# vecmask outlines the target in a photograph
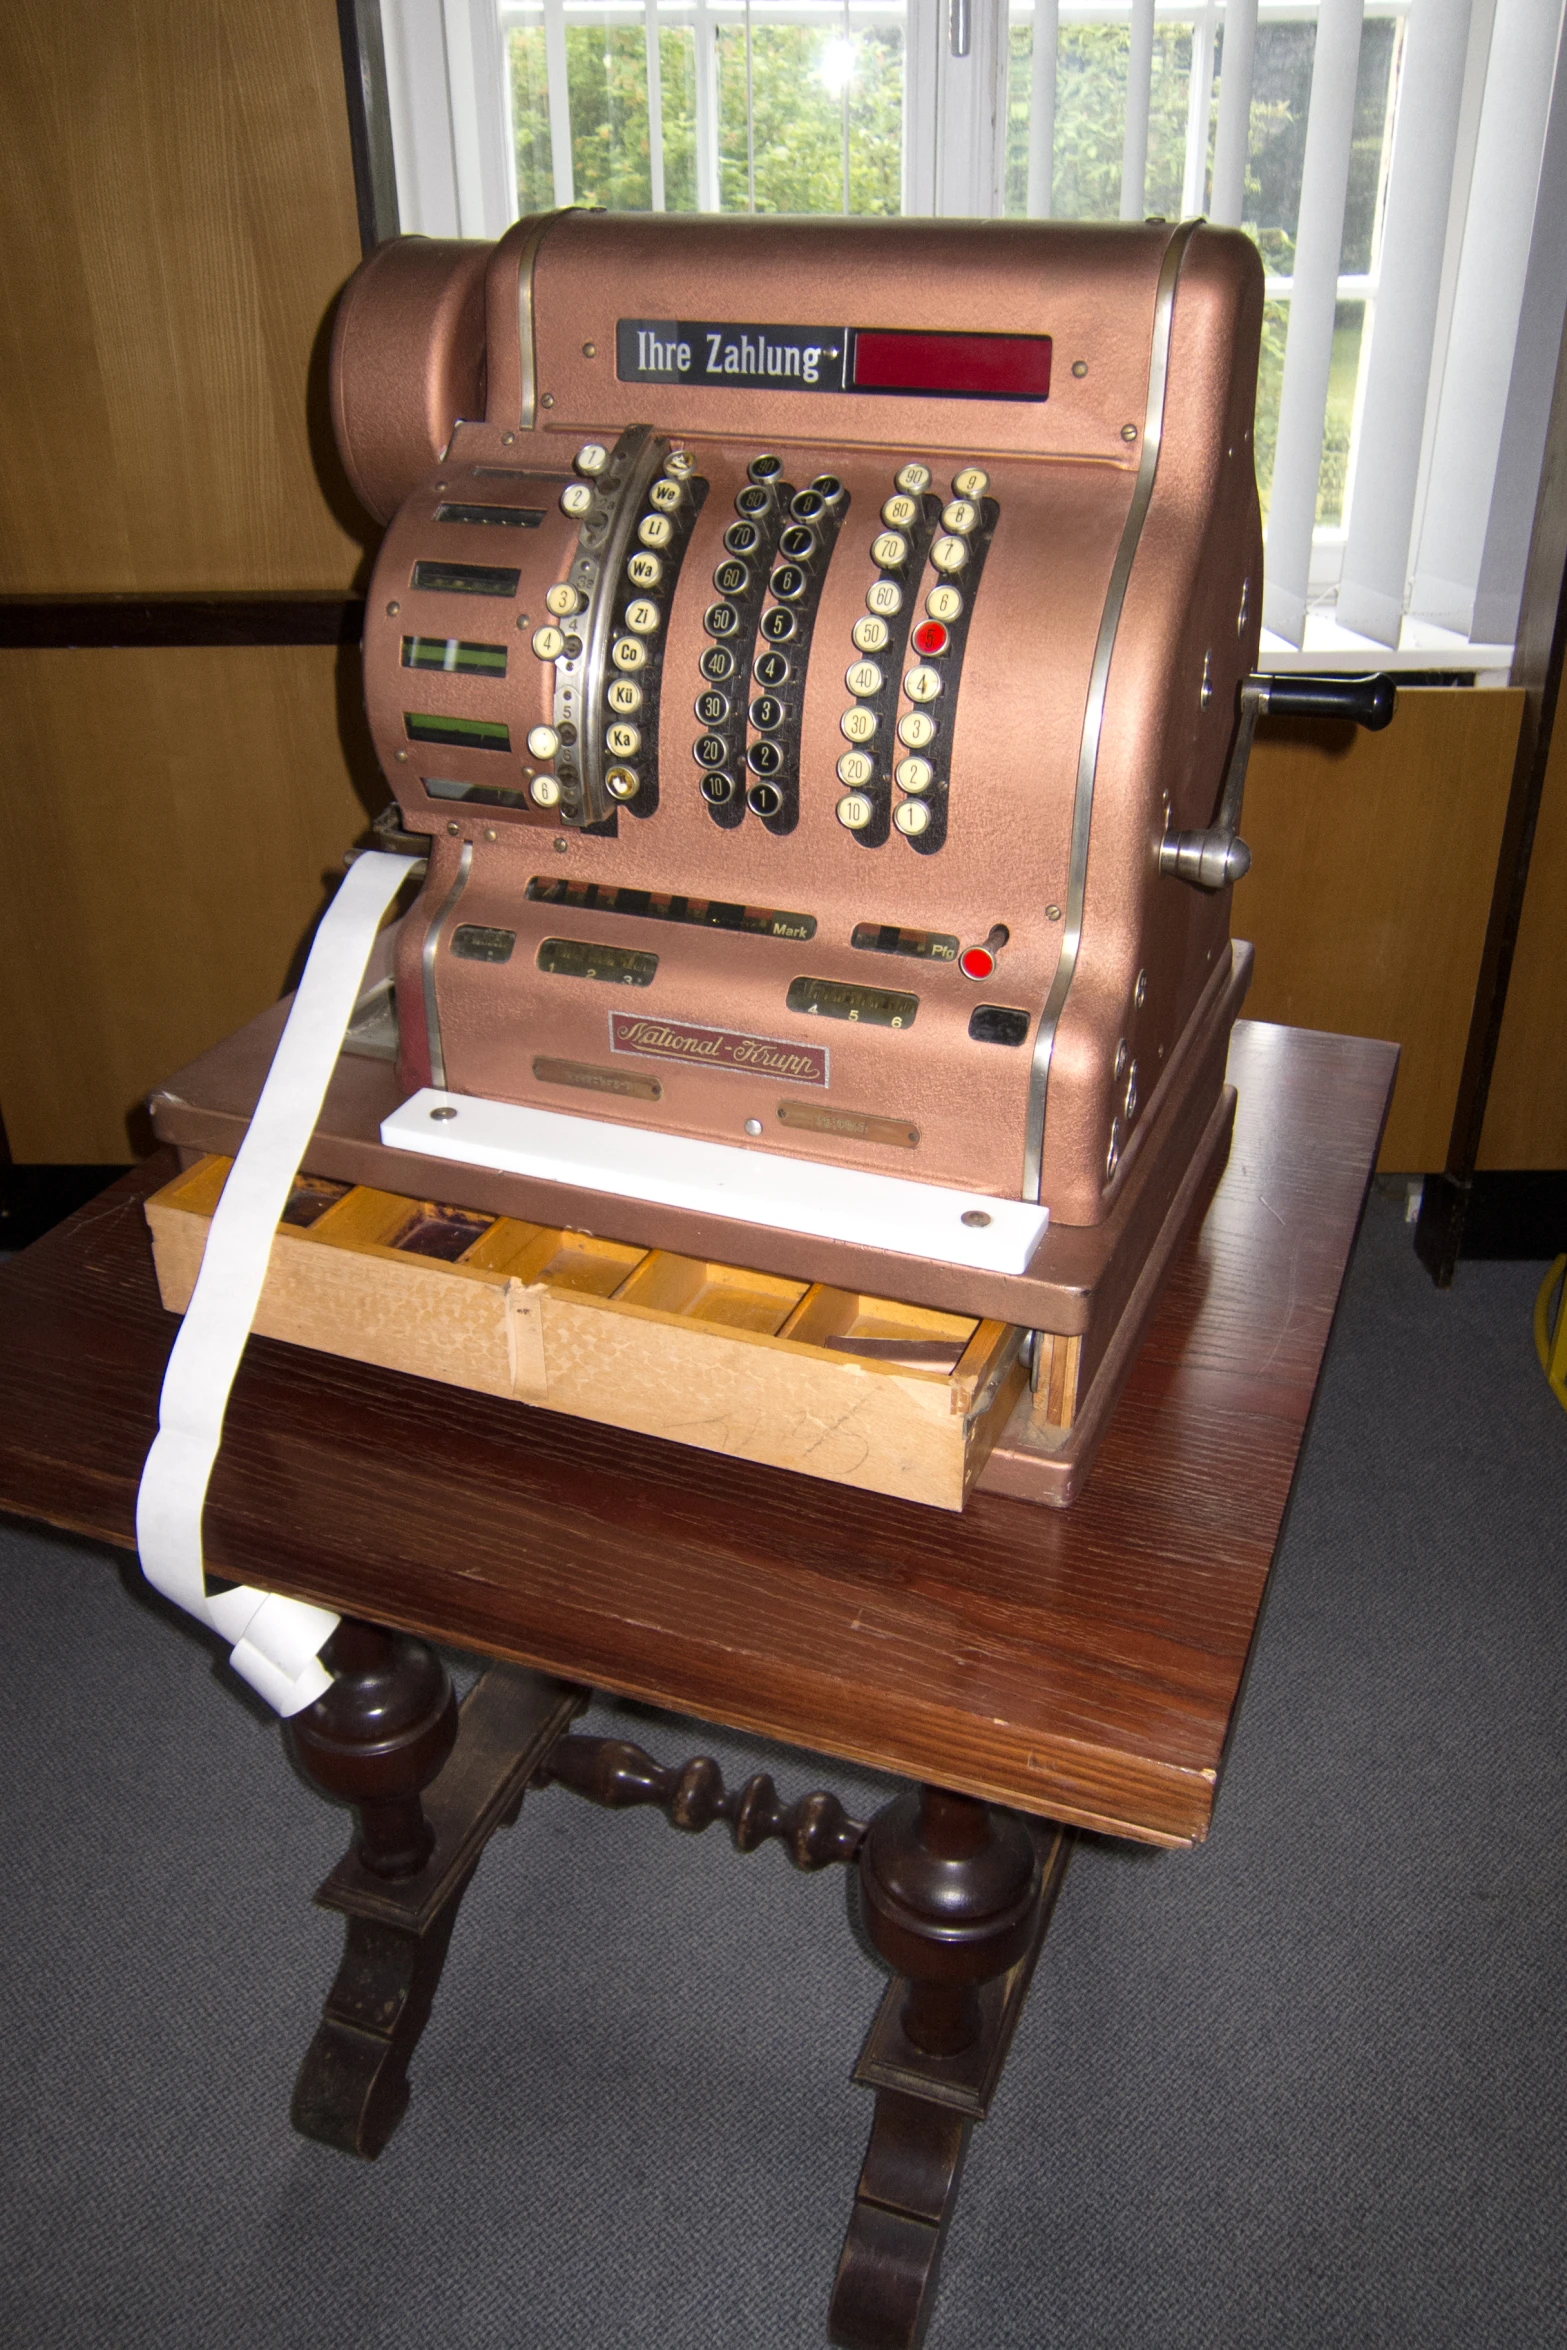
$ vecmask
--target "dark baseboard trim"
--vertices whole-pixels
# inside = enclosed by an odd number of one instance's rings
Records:
[[[1551,1260],[1567,1251],[1567,1170],[1478,1172],[1471,1181],[1459,1252],[1461,1259]]]
[[[74,596],[0,597],[0,649],[77,649],[358,644],[363,633],[364,599],[316,593],[238,593],[203,595],[119,594]]]

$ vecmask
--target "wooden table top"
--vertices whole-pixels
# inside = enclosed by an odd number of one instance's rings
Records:
[[[253,1338],[236,1384],[204,1522],[210,1570],[668,1707],[1155,1844],[1187,1844],[1205,1835],[1238,1694],[1393,1079],[1393,1046],[1241,1022],[1229,1066],[1240,1097],[1231,1161],[1202,1230],[1182,1252],[1081,1500],[1064,1512],[980,1493],[956,1516]],[[172,1170],[162,1153],[0,1271],[0,1509],[132,1548],[135,1493],[175,1323],[160,1306],[140,1203]]]

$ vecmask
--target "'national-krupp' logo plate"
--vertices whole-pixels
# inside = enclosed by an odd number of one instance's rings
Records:
[[[634,1054],[703,1067],[720,1068],[791,1084],[826,1087],[830,1081],[828,1049],[624,1012],[609,1013],[611,1051]]]

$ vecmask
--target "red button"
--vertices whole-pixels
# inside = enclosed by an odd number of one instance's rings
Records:
[[[915,651],[924,658],[940,654],[948,647],[948,630],[942,623],[934,621],[926,621],[913,630],[912,643]]]
[[[988,978],[994,970],[994,958],[985,947],[972,947],[962,953],[959,959],[959,968],[966,977],[976,981]]]

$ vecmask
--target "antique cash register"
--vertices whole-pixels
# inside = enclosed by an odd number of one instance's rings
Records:
[[[620,216],[574,211],[521,222],[494,247],[400,238],[367,260],[342,299],[333,358],[334,424],[354,488],[386,529],[367,599],[363,684],[375,749],[397,799],[386,837],[424,860],[419,895],[384,939],[313,1142],[256,1327],[592,1416],[957,1507],[972,1480],[1055,1502],[1074,1494],[1173,1253],[1202,1210],[1227,1150],[1226,1050],[1251,958],[1229,935],[1245,759],[1267,707],[1386,720],[1384,683],[1256,679],[1262,551],[1251,433],[1264,276],[1249,240],[1212,227]],[[277,1025],[172,1079],[153,1104],[161,1133],[206,1161],[162,1211],[164,1295],[179,1305],[197,1255],[170,1236],[210,1211]],[[374,1280],[453,1278],[493,1337],[428,1343],[428,1313],[410,1303],[408,1351],[389,1346],[396,1301],[310,1325],[324,1243],[358,1251]]]

